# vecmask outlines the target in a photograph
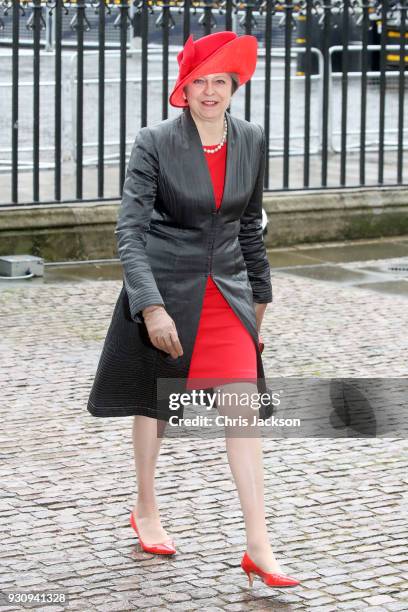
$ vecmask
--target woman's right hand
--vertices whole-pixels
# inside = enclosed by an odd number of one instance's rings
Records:
[[[168,353],[175,359],[183,355],[183,350],[178,335],[174,321],[169,315],[163,305],[154,305],[144,308],[142,313],[147,329],[150,340],[155,347]]]

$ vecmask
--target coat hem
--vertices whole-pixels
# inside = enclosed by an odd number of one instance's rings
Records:
[[[87,408],[88,411],[92,416],[102,418],[110,418],[132,416],[140,415],[162,420],[168,421],[172,414],[167,411],[165,411],[138,405],[124,406],[110,406],[107,408],[99,408],[89,401]]]

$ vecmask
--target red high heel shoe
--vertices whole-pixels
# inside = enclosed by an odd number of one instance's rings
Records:
[[[296,586],[301,583],[296,579],[280,573],[269,573],[262,570],[252,561],[246,552],[245,552],[241,562],[242,569],[247,573],[249,581],[249,586],[253,586],[254,575],[260,576],[263,581],[267,586],[280,587]]]
[[[162,543],[158,543],[147,546],[142,540],[138,531],[136,522],[132,511],[130,517],[130,523],[137,535],[141,546],[144,551],[157,554],[174,554],[177,552],[175,548],[171,539],[169,539]]]

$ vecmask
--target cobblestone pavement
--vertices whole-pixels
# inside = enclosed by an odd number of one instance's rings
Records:
[[[407,455],[408,443],[400,439],[263,439],[267,514],[271,544],[285,571],[298,577],[303,583],[295,589],[271,589],[256,578],[252,591],[239,565],[246,542],[238,498],[226,458],[224,440],[164,439],[157,469],[157,490],[164,526],[174,538],[179,553],[172,559],[142,553],[127,520],[136,495],[131,440],[131,418],[97,419],[86,412],[86,402],[104,337],[122,282],[118,281],[65,283],[6,288],[0,292],[2,330],[0,363],[2,434],[1,552],[2,589],[42,590],[63,589],[71,597],[67,607],[36,608],[47,610],[204,610],[208,611],[273,610],[355,610],[388,611],[407,609]],[[273,273],[274,301],[267,310],[263,331],[267,375],[406,376],[408,301],[402,296],[382,294],[359,288],[325,284],[288,274]]]

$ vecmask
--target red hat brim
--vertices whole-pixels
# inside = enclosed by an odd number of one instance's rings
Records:
[[[247,82],[252,76],[256,67],[258,43],[256,37],[252,35],[243,35],[228,42],[218,49],[199,64],[187,75],[181,80],[177,80],[169,99],[169,103],[175,107],[187,107],[189,103],[185,101],[183,95],[183,86],[198,76],[220,72],[233,72],[238,74],[240,86]]]

